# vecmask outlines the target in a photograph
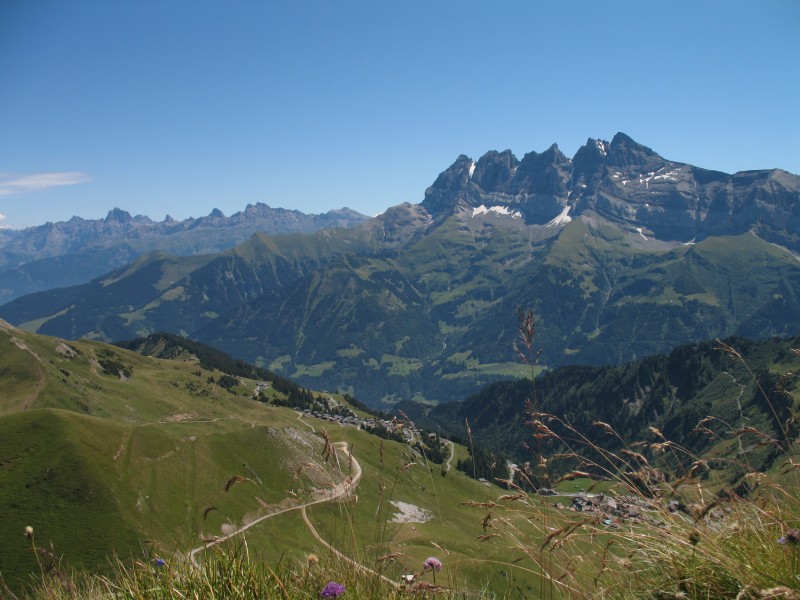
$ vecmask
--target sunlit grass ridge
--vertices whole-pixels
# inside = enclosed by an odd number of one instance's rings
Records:
[[[51,424],[50,438],[73,437],[71,449],[87,443],[125,481],[148,492],[135,500],[164,527],[181,534],[141,545],[116,559],[107,538],[117,525],[106,520],[81,542],[105,550],[107,566],[95,575],[91,566],[74,570],[60,556],[66,545],[46,521],[20,521],[7,535],[15,552],[25,553],[36,577],[27,591],[0,591],[0,597],[19,598],[400,598],[410,595],[449,598],[797,598],[800,592],[800,459],[795,379],[785,371],[776,390],[762,389],[778,429],[771,433],[706,417],[697,424],[697,434],[710,435],[734,451],[713,457],[697,455],[653,427],[647,440],[625,441],[609,424],[598,421],[593,425],[619,441],[616,452],[606,450],[560,416],[539,411],[532,382],[527,414],[535,460],[514,470],[496,486],[477,483],[403,444],[313,418],[304,419],[290,409],[265,406],[245,397],[198,385],[191,390],[197,418],[187,418],[184,402],[174,395],[144,403],[138,426],[117,422],[107,430],[98,417],[53,408],[8,415],[2,422],[9,433]],[[147,374],[148,361],[122,351],[117,355],[133,369],[127,388],[117,379],[89,372],[81,374],[81,385],[109,383],[121,399],[138,378],[174,389],[199,381],[190,362]],[[178,471],[152,468],[192,456],[187,464],[224,459],[205,479],[177,477]],[[521,355],[533,370],[536,360],[534,315],[521,312]],[[26,334],[27,352],[42,358],[53,341]],[[187,508],[165,502],[166,498],[186,498],[180,482],[200,484]],[[403,522],[396,517],[409,505],[427,514],[423,520]],[[766,469],[755,468],[749,456],[767,449],[773,458]],[[290,453],[288,434],[309,447],[306,454]],[[138,456],[145,467],[128,473],[119,465]],[[89,395],[85,406],[125,412],[124,404],[108,408]],[[273,453],[282,439],[287,453],[266,462],[264,447]],[[745,363],[735,348],[719,341],[719,350]],[[89,353],[96,345],[80,342],[75,350]],[[70,380],[78,379],[79,361],[71,364]],[[159,418],[165,401],[173,420]],[[575,480],[585,491],[568,491]],[[91,455],[75,450],[80,461]],[[43,369],[59,369],[45,361]]]

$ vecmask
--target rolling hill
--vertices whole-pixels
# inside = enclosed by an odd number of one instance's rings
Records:
[[[32,526],[36,545],[62,560],[58,568],[105,572],[114,556],[127,560],[204,561],[205,549],[246,531],[249,551],[273,564],[284,559],[305,563],[307,554],[326,555],[329,543],[360,564],[375,565],[377,556],[400,552],[384,572],[394,579],[406,568],[415,570],[437,543],[456,562],[468,562],[488,550],[472,543],[480,531],[480,517],[461,501],[483,502],[497,497],[500,488],[484,486],[443,465],[428,465],[418,449],[430,442],[409,431],[406,443],[383,439],[331,417],[337,411],[367,419],[367,414],[347,408],[346,400],[313,393],[316,404],[327,407],[323,418],[277,405],[287,398],[272,381],[231,375],[209,367],[210,355],[190,343],[172,359],[161,359],[86,339],[73,342],[27,333],[3,323],[0,329],[0,380],[4,391],[0,404],[0,505],[4,515],[0,528],[4,544],[0,559],[2,582],[19,591],[39,569],[37,559],[48,568],[50,554],[35,559],[23,530]],[[462,569],[461,575],[473,585],[502,576],[490,564]],[[170,341],[151,339],[148,351],[162,351]],[[466,456],[464,447],[453,447],[456,458]],[[489,554],[506,552],[499,546]]]

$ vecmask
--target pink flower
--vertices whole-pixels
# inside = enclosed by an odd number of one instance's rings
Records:
[[[423,564],[423,568],[426,570],[432,570],[435,572],[439,572],[442,567],[442,562],[438,558],[432,557],[428,557]]]

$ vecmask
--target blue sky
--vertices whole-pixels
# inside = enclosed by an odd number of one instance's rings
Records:
[[[215,207],[229,215],[256,201],[315,214],[344,206],[373,215],[396,203],[422,201],[425,188],[462,153],[477,159],[488,150],[542,151],[555,142],[570,157],[589,137],[609,140],[620,130],[669,159],[727,172],[774,167],[800,174],[800,4],[797,0],[585,1],[319,1],[3,0],[0,13],[0,225],[22,227],[77,217],[101,218],[114,206],[155,219],[205,216]]]

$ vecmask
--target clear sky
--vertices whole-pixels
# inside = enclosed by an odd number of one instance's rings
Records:
[[[800,0],[536,0],[504,1],[390,0],[215,0],[1,0],[0,21],[0,225],[22,227],[79,217],[100,219],[114,206],[156,220],[205,216],[215,207],[229,215],[256,201],[315,214],[344,206],[372,215],[398,203],[422,201],[425,188],[462,153],[476,159],[489,150],[511,149],[520,159],[528,151],[541,152],[554,142],[570,157],[589,137],[609,140],[620,130],[669,159],[732,173],[743,169],[780,168],[800,174]]]

